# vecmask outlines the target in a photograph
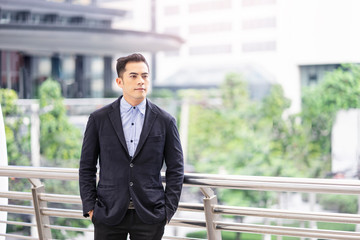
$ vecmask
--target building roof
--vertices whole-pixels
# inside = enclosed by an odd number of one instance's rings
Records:
[[[175,50],[179,48],[183,41],[179,37],[168,35],[155,33],[116,29],[106,29],[96,28],[76,27],[36,25],[0,24],[0,48],[4,50],[54,52],[84,54],[109,55],[121,52],[154,52],[162,50]]]
[[[3,14],[8,13],[7,19],[0,19],[0,49],[5,50],[45,53],[62,53],[92,55],[112,55],[122,52],[154,52],[162,50],[166,51],[178,49],[183,42],[181,38],[174,36],[149,32],[120,29],[111,28],[111,21],[115,18],[126,18],[127,11],[103,8],[65,3],[52,2],[41,0],[0,0],[0,8]],[[49,22],[45,21],[46,18],[52,19]]]
[[[3,8],[13,10],[21,10],[40,13],[47,13],[63,15],[64,14],[69,15],[73,14],[76,15],[96,17],[102,18],[121,17],[125,17],[128,12],[124,10],[117,9],[101,8],[95,6],[89,5],[84,5],[74,4],[63,2],[54,2],[42,0],[0,0],[0,7]]]

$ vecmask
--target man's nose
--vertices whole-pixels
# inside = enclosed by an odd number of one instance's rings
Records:
[[[144,78],[140,76],[139,78],[139,82],[138,83],[143,85],[145,81]]]

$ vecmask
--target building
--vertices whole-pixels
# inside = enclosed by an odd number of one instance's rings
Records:
[[[114,57],[133,52],[152,53],[161,50],[177,50],[183,41],[178,37],[147,31],[136,30],[129,28],[123,29],[115,24],[128,19],[130,15],[129,11],[124,10],[99,7],[96,1],[83,0],[61,1],[29,0],[0,0],[0,41],[1,63],[0,74],[1,78],[0,87],[13,89],[17,91],[20,98],[35,98],[37,94],[37,87],[46,79],[51,77],[61,83],[63,95],[70,98],[83,97],[105,97],[114,95],[113,88],[115,73],[115,61]]]
[[[358,22],[360,22],[360,2],[355,0],[214,0],[193,0],[175,1],[157,0],[157,31],[181,36],[186,41],[179,50],[162,52],[158,54],[158,74],[157,85],[167,87],[181,87],[185,86],[206,87],[219,85],[227,72],[238,72],[243,74],[254,87],[252,91],[253,95],[260,91],[264,91],[269,84],[279,83],[283,86],[286,96],[292,100],[291,112],[299,112],[301,107],[301,87],[319,82],[325,73],[336,68],[342,63],[360,63],[360,34],[356,31]]]

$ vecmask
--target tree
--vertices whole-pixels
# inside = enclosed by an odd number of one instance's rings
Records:
[[[310,130],[309,143],[321,149],[321,161],[319,161],[321,168],[316,176],[324,176],[331,168],[331,133],[336,114],[340,109],[360,108],[360,65],[343,64],[340,68],[326,75],[324,80],[319,85],[304,89],[304,93],[302,98],[303,106],[302,115],[303,127]]]
[[[29,119],[23,113],[16,103],[18,97],[15,91],[10,89],[0,89],[0,103],[2,107],[4,119],[6,139],[8,160],[8,165],[16,165],[27,166],[31,165],[30,158],[30,137],[28,124],[23,124],[29,122]],[[13,178],[9,178],[9,191],[30,191],[31,187],[29,182],[25,179]],[[30,216],[8,213],[8,221],[21,221],[30,222]],[[7,231],[9,232],[22,231],[20,230],[26,231],[27,234],[30,234],[30,229],[15,225],[7,225]],[[30,206],[30,201],[24,201],[9,199],[9,204],[18,204],[26,206]]]
[[[59,83],[51,79],[48,79],[40,85],[39,94],[40,108],[44,113],[40,115],[41,124],[40,127],[40,149],[41,153],[45,158],[43,165],[57,167],[65,167],[78,168],[78,163],[79,163],[82,139],[82,136],[79,129],[72,125],[70,123],[66,114],[66,110],[61,93],[61,88]],[[52,193],[57,193],[79,195],[78,183],[73,181],[45,180],[45,187],[47,192]],[[80,227],[86,227],[91,223],[87,220],[76,220],[57,218],[52,220],[58,225],[68,225]],[[68,239],[79,234],[75,232],[67,232],[65,234],[57,230],[52,230],[53,236],[56,239]],[[65,208],[68,207],[77,208],[72,205],[50,203],[49,206],[52,207],[60,206]]]
[[[39,88],[40,104],[40,121],[40,148],[42,156],[42,165],[56,167],[72,167],[77,168],[80,156],[81,144],[82,137],[79,129],[70,124],[66,115],[66,110],[61,93],[59,84],[51,79],[47,79]],[[28,124],[23,124],[29,122],[28,117],[24,115],[16,103],[17,99],[17,95],[15,91],[7,89],[0,89],[0,102],[3,107],[3,112],[6,120],[5,125],[9,163],[11,165],[19,165],[23,166],[30,165],[30,133]],[[57,193],[79,195],[78,184],[73,181],[45,180],[46,193]],[[31,188],[29,182],[25,179],[10,179],[9,186],[9,190],[16,191],[30,191]],[[54,221],[56,225],[68,225],[82,227],[86,227],[91,223],[87,220],[75,220],[58,218],[54,218],[50,221]],[[78,234],[77,232],[69,232],[63,233],[57,230],[52,230],[54,239],[68,239]],[[77,206],[51,203],[49,203],[49,207],[57,207],[55,206],[78,208]],[[14,231],[21,230],[13,225],[9,225],[8,231]],[[16,220],[20,217],[16,215],[9,214],[9,220]],[[26,201],[19,203],[17,200],[16,204],[26,205],[30,205],[30,201]],[[20,221],[31,221],[26,217],[22,216]]]
[[[7,143],[8,161],[9,165],[16,165],[16,164],[25,166],[30,165],[30,137],[29,133],[28,124],[23,124],[29,122],[29,118],[24,115],[21,110],[16,104],[18,97],[15,91],[10,89],[0,89],[0,103],[2,106],[3,113],[5,121],[5,130]]]
[[[63,104],[63,100],[59,83],[51,79],[47,79],[40,87],[39,92],[40,109],[46,113],[40,115],[41,124],[40,131],[40,150],[47,160],[45,164],[50,166],[77,167],[79,162],[81,146],[81,134],[79,129],[69,123],[66,113],[65,105]],[[52,160],[52,163],[48,161]]]

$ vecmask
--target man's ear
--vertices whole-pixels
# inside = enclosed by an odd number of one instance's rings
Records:
[[[122,87],[122,79],[118,77],[117,79],[116,77],[116,82],[119,87]]]

